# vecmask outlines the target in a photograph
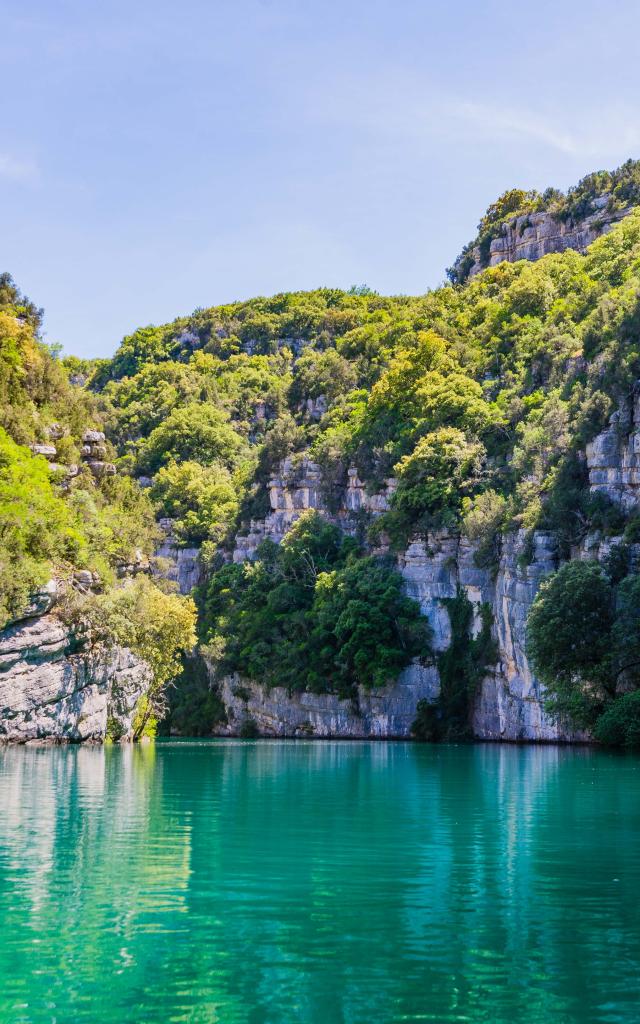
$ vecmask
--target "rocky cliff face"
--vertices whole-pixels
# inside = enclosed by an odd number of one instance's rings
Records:
[[[108,719],[113,719],[122,738],[130,738],[135,707],[150,682],[148,668],[129,651],[121,648],[110,651],[86,649],[75,652],[70,632],[54,614],[46,614],[14,624],[0,634],[0,741],[28,742],[39,741],[77,742],[84,740],[105,740]]]
[[[202,574],[200,559],[200,548],[196,546],[184,547],[179,544],[173,532],[173,521],[169,519],[161,519],[158,524],[163,531],[164,537],[154,553],[159,561],[154,573],[176,584],[179,594],[188,595],[201,582]]]
[[[500,235],[492,240],[488,260],[484,260],[478,246],[471,251],[473,262],[466,276],[473,277],[488,266],[492,267],[503,261],[536,260],[550,253],[558,253],[570,248],[584,253],[588,246],[599,237],[611,230],[614,224],[631,212],[630,208],[610,212],[607,207],[611,196],[605,194],[593,200],[594,212],[578,221],[556,219],[550,212],[538,212],[519,216],[504,224]]]
[[[375,692],[359,689],[356,700],[340,699],[337,695],[309,693],[288,694],[286,690],[278,687],[268,690],[255,683],[232,677],[225,677],[220,688],[220,695],[226,707],[228,723],[218,731],[222,734],[236,735],[246,721],[254,723],[261,735],[283,737],[403,738],[409,735],[419,699],[437,699],[439,684],[436,668],[411,665],[403,672],[394,686]]]
[[[637,507],[640,497],[640,388],[637,388],[627,405],[612,416],[608,428],[595,438],[587,447],[586,453],[591,491],[606,494],[610,499],[628,509]]]
[[[480,629],[480,607],[489,604],[493,618],[493,630],[499,651],[498,661],[482,682],[473,709],[473,730],[478,738],[495,740],[566,741],[584,738],[562,729],[543,712],[543,688],[530,668],[525,649],[527,616],[541,579],[557,566],[551,536],[537,532],[532,549],[525,552],[524,534],[506,536],[496,572],[476,567],[473,545],[453,533],[442,532],[412,543],[398,558],[398,567],[405,579],[407,593],[417,601],[433,629],[435,650],[444,650],[452,640],[449,616],[443,600],[454,597],[461,587],[475,608],[475,628]],[[234,679],[223,680],[222,693],[229,719],[228,731],[234,732],[249,718],[264,735],[367,736],[409,736],[418,699],[436,700],[439,690],[437,668],[414,665],[404,672],[393,687],[377,693],[361,691],[355,704],[328,694],[288,694],[279,688],[267,692],[257,684]],[[396,481],[388,480],[383,494],[368,495],[354,468],[348,471],[346,483],[333,503],[338,509],[329,513],[324,500],[320,468],[306,460],[296,470],[288,460],[270,483],[271,515],[262,521],[252,523],[249,533],[237,539],[234,561],[255,557],[256,546],[267,536],[277,542],[306,507],[322,510],[348,532],[356,528],[354,513],[364,509],[375,515],[386,509]]]

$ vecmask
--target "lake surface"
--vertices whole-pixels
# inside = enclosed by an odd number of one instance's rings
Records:
[[[194,741],[133,748],[10,748],[0,751],[0,1022],[102,1024],[189,1022],[364,1024],[409,1021],[555,1024],[640,1021],[640,759],[582,749],[491,746],[434,747],[397,743],[227,741]]]

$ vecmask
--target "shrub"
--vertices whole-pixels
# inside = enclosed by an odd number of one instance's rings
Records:
[[[463,531],[469,540],[476,545],[474,560],[479,567],[496,569],[499,558],[500,539],[507,512],[507,500],[494,490],[488,490],[479,494],[474,499],[464,498],[462,505],[463,514],[462,523]]]
[[[392,501],[392,515],[387,522],[394,533],[406,539],[414,530],[425,532],[430,529],[455,525],[461,509],[463,499],[476,484],[484,452],[483,446],[478,442],[467,438],[463,432],[455,428],[446,427],[428,434],[419,441],[411,455],[405,457],[394,467],[399,483]]]
[[[609,746],[620,747],[627,749],[640,749],[640,689],[622,695],[616,698],[598,720],[594,730],[594,738],[599,742]]]
[[[232,477],[227,468],[219,464],[204,466],[194,460],[180,463],[172,463],[160,469],[155,478],[150,493],[160,515],[167,516],[175,520],[174,533],[183,542],[201,543],[206,540],[220,541],[233,522],[238,508],[238,502]]]
[[[152,431],[147,440],[142,444],[138,457],[138,471],[152,474],[172,460],[181,461],[196,460],[204,465],[221,464],[230,469],[237,465],[246,450],[246,443],[229,422],[223,411],[211,405],[203,404],[193,404],[176,409]]]
[[[527,651],[533,665],[546,687],[548,709],[556,715],[567,715],[581,726],[591,726],[614,691],[611,675],[610,656],[614,606],[614,593],[609,579],[598,563],[589,561],[573,561],[567,563],[542,584],[529,613],[527,633]]]

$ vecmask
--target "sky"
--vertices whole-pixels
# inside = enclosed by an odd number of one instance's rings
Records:
[[[383,293],[419,294],[443,282],[445,269],[472,236],[485,207],[507,188],[569,187],[588,172],[640,156],[640,7],[636,0],[536,0],[431,2],[424,0],[184,0],[180,3],[157,0],[0,0],[0,86],[4,109],[0,131],[0,270],[8,270],[25,293],[45,309],[46,340],[80,356],[109,356],[124,336],[142,324],[163,323],[198,307],[287,290],[365,284]]]

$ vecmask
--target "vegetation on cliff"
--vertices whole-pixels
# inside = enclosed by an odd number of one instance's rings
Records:
[[[142,328],[126,338],[113,359],[95,364],[88,383],[117,452],[119,472],[153,478],[147,493],[157,516],[171,516],[178,539],[201,544],[209,566],[206,596],[201,600],[200,633],[224,646],[224,665],[267,682],[276,666],[295,686],[328,687],[345,692],[359,676],[353,665],[346,671],[335,650],[303,669],[272,657],[282,626],[265,625],[267,594],[277,593],[283,619],[304,621],[320,612],[315,586],[275,587],[281,555],[263,548],[255,566],[219,565],[237,532],[270,512],[266,484],[287,456],[294,470],[305,456],[320,464],[328,510],[337,510],[352,465],[371,493],[395,479],[389,510],[376,518],[359,513],[360,549],[349,552],[350,566],[366,565],[367,544],[401,549],[410,537],[444,527],[461,530],[475,543],[477,564],[493,569],[506,531],[545,529],[555,537],[560,560],[593,529],[613,537],[628,528],[628,514],[604,496],[590,494],[583,450],[630,394],[640,371],[640,212],[634,211],[583,255],[569,251],[530,263],[502,263],[461,286],[449,285],[419,297],[382,297],[366,288],[289,293],[201,310],[161,327]],[[636,164],[629,164],[611,178],[586,179],[564,203],[568,210],[607,189],[624,203],[635,201]],[[382,656],[372,653],[367,678],[387,677]],[[323,571],[346,573],[346,561]]]
[[[101,418],[94,394],[72,382],[71,377],[90,368],[71,359],[67,364],[38,338],[42,312],[22,295],[7,274],[0,275],[0,627],[22,617],[41,588],[53,578],[62,594],[60,611],[74,627],[101,624],[93,639],[130,646],[152,667],[153,681],[140,713],[139,731],[144,731],[161,706],[161,693],[168,679],[179,670],[178,652],[194,644],[195,608],[190,600],[165,593],[147,578],[127,581],[128,566],[140,566],[153,552],[157,532],[152,501],[130,476],[104,473],[104,458],[116,452],[101,440],[92,448],[103,456],[103,461],[82,462],[85,437],[102,437],[94,431]]]
[[[201,544],[208,577],[200,599],[200,633],[225,669],[285,685],[350,693],[358,682],[381,684],[426,647],[411,606],[402,603],[399,580],[371,551],[402,548],[410,538],[444,528],[461,531],[475,544],[477,565],[494,570],[506,531],[544,529],[553,535],[560,561],[591,532],[629,538],[634,519],[611,499],[590,493],[584,447],[626,403],[640,374],[640,211],[634,211],[583,255],[570,250],[535,262],[501,263],[463,285],[451,284],[419,297],[382,297],[365,287],[282,294],[204,309],[162,326],[143,327],[124,339],[114,358],[88,364],[47,351],[37,337],[39,312],[3,278],[2,419],[7,480],[39,474],[38,493],[50,513],[31,506],[27,516],[51,515],[47,552],[35,545],[36,529],[5,535],[19,554],[23,582],[0,567],[7,616],[16,609],[51,566],[90,566],[109,587],[112,575],[131,548],[152,549],[152,518],[170,517],[178,542]],[[306,458],[319,465],[327,510],[335,516],[343,501],[351,466],[370,491],[390,495],[389,506],[380,516],[361,511],[350,520],[358,540],[340,539],[337,527],[315,517],[312,530],[304,517],[279,549],[265,543],[253,564],[228,565],[234,537],[270,511],[266,484],[287,457],[293,476]],[[566,196],[511,193],[496,202],[481,224],[486,235],[523,208],[547,208],[559,217],[584,215],[606,191],[615,206],[639,200],[640,165],[631,161],[614,173],[591,175]],[[75,459],[85,426],[104,423],[118,477],[89,480],[85,470],[61,482],[21,446],[45,439],[53,421],[64,425],[57,458],[64,467]],[[471,680],[480,662],[461,636],[460,665],[449,667]]]
[[[604,566],[594,561],[575,561],[566,563],[542,585],[531,610],[529,621],[529,654],[547,690],[547,708],[555,716],[564,717],[584,728],[591,730],[602,742],[629,747],[640,747],[640,576],[629,571],[628,550],[615,548],[617,557]]]
[[[464,284],[477,258],[482,268],[488,266],[492,241],[503,233],[505,226],[515,218],[538,212],[549,212],[555,220],[576,223],[597,211],[596,200],[606,196],[605,212],[609,214],[640,203],[640,161],[629,160],[615,170],[591,172],[565,194],[551,186],[542,193],[533,190],[509,189],[490,205],[479,223],[477,236],[466,245],[447,274],[453,284]]]
[[[279,546],[265,540],[254,562],[222,567],[211,576],[204,593],[204,640],[209,643],[209,654],[222,670],[294,691],[336,692],[344,697],[354,697],[358,686],[371,687],[389,685],[413,659],[430,656],[430,630],[416,603],[402,594],[402,578],[391,563],[365,555],[356,542],[315,512],[309,510],[298,519]]]

